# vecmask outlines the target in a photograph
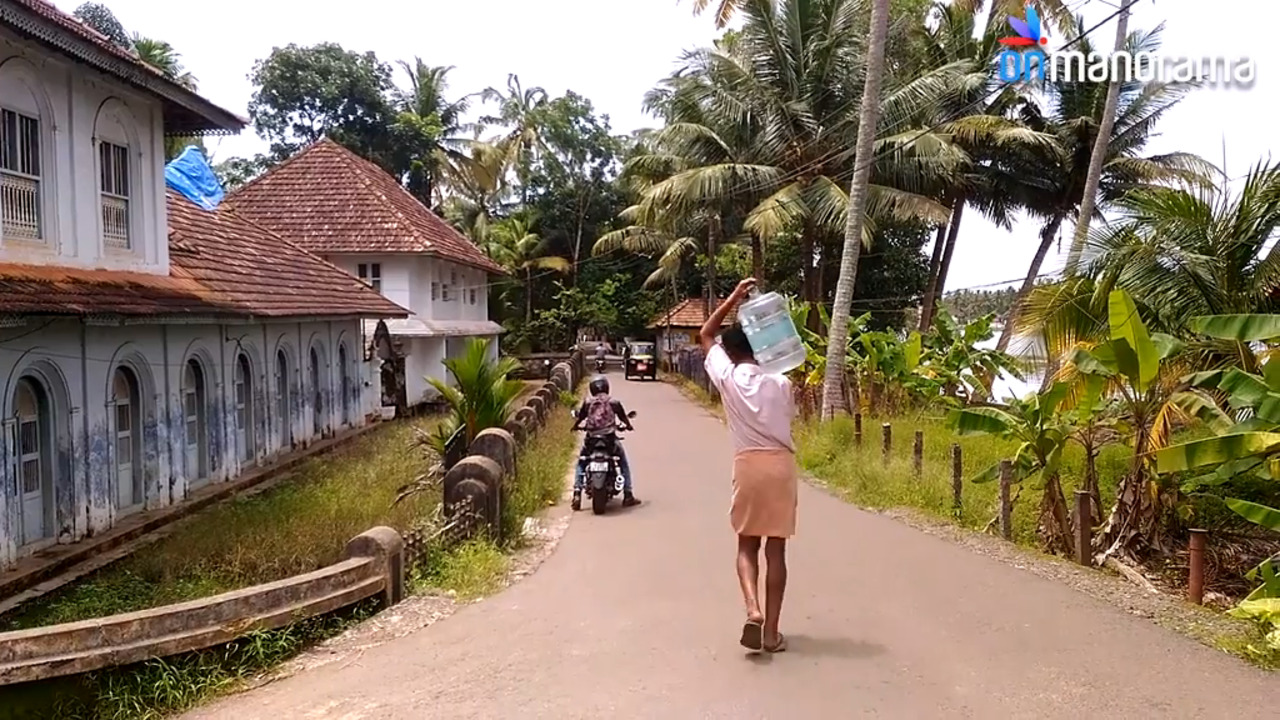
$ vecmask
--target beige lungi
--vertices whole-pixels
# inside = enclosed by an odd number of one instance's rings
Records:
[[[783,449],[752,448],[738,452],[734,457],[733,472],[733,489],[730,513],[731,524],[738,535],[787,538],[795,534],[797,511],[797,470],[793,453]]]

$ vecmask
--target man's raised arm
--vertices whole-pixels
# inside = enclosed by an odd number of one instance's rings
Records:
[[[729,297],[715,309],[704,323],[699,332],[700,344],[704,352],[709,352],[714,346],[719,330],[728,314],[747,294],[757,282],[755,278],[746,278],[739,283]]]

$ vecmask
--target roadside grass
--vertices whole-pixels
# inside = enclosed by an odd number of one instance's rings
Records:
[[[1003,459],[1011,459],[1017,443],[989,436],[957,436],[945,424],[942,417],[922,415],[878,419],[864,418],[862,447],[855,445],[854,419],[844,416],[824,424],[814,420],[797,422],[794,428],[798,462],[804,470],[854,504],[874,509],[915,508],[973,530],[983,530],[999,511],[999,482],[974,483],[972,478]],[[1043,484],[1029,481],[1020,493],[1016,484],[1010,496],[1018,497],[1012,512],[1013,540],[1026,546],[1037,547],[1036,529]],[[1109,507],[1115,496],[1116,483],[1126,470],[1126,449],[1119,446],[1105,447],[1097,461],[1103,507]],[[1061,479],[1068,502],[1083,476],[1083,451],[1073,444],[1064,454]],[[953,509],[951,444],[958,442],[962,453],[962,504],[958,515]],[[922,475],[916,479],[911,458],[915,431],[924,432]],[[888,465],[882,461],[881,438],[882,422],[891,422],[892,445]]]
[[[185,520],[171,535],[73,584],[18,608],[0,621],[0,630],[11,630],[76,621],[191,600],[308,572],[338,561],[348,540],[373,526],[387,525],[403,531],[430,514],[439,499],[439,493],[424,493],[393,506],[398,489],[420,473],[425,461],[412,444],[415,428],[428,428],[439,419],[422,418],[379,426],[330,453],[304,461],[279,484],[258,494],[230,499]]]
[[[257,496],[234,500],[193,517],[173,535],[5,619],[5,630],[86,619],[202,597],[303,572],[336,561],[349,538],[379,523],[406,530],[419,518],[428,517],[440,495],[423,492],[393,508],[397,489],[420,473],[424,460],[411,446],[414,427],[425,428],[438,420],[426,419],[379,427],[331,455],[305,462],[290,480]],[[372,599],[341,612],[302,621],[277,630],[256,633],[215,648],[96,673],[0,689],[0,718],[56,717],[71,720],[156,719],[171,716],[234,689],[313,644],[337,635],[373,614],[378,607]],[[524,519],[556,503],[563,495],[567,470],[576,441],[567,409],[577,398],[566,392],[542,429],[530,439],[519,456],[516,479],[503,510],[505,547],[480,538],[447,550],[436,547],[408,579],[412,592],[451,591],[465,601],[500,590],[510,568],[510,550],[519,544]]]

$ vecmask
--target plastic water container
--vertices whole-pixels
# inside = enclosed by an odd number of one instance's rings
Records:
[[[783,296],[773,292],[763,293],[753,290],[750,296],[739,307],[737,317],[752,348],[756,361],[764,372],[774,374],[784,373],[802,365],[807,357],[806,349],[792,321],[787,302]]]

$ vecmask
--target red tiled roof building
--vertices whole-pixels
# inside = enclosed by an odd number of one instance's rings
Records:
[[[489,280],[505,271],[480,251],[471,241],[421,203],[383,170],[332,140],[321,139],[231,194],[227,202],[236,212],[363,279],[392,300],[414,312],[412,317],[387,322],[390,334],[404,353],[404,404],[414,405],[431,400],[437,393],[425,378],[448,379],[443,360],[460,355],[468,338],[479,337],[492,341],[494,353],[502,327],[488,319]]]
[[[322,439],[360,427],[382,405],[376,375],[364,359],[363,318],[403,319],[409,312],[345,271],[225,204],[209,211],[165,187],[163,138],[238,132],[246,121],[157,73],[134,55],[43,0],[0,0],[0,361],[0,573],[33,555],[52,553],[87,536],[108,533],[124,518],[183,501],[203,487],[237,478]]]

